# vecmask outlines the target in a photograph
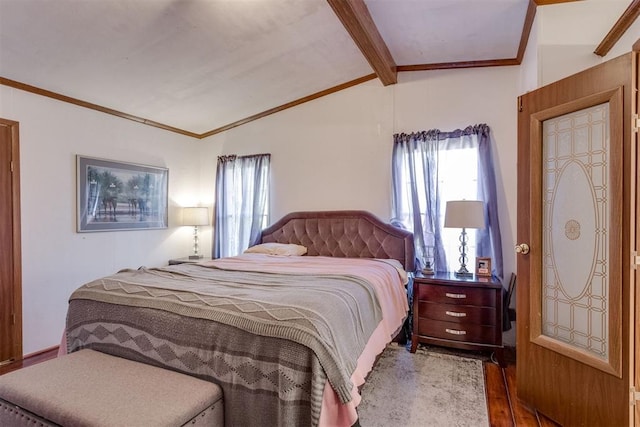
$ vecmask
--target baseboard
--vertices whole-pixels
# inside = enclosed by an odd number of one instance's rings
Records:
[[[29,360],[27,359],[38,357],[46,353],[55,352],[57,353],[59,350],[59,345],[57,345],[39,351],[24,355],[22,359],[23,360]]]

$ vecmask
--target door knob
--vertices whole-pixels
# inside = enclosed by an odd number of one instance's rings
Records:
[[[525,243],[522,243],[515,246],[515,251],[516,253],[525,255],[529,253],[530,249],[529,245]]]

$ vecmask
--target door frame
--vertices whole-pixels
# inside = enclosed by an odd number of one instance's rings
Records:
[[[636,67],[633,71],[633,81],[636,89],[634,95],[631,100],[632,106],[634,132],[633,132],[631,144],[633,149],[633,159],[635,163],[636,171],[636,180],[634,183],[634,190],[637,195],[640,190],[640,176],[638,176],[640,169],[640,162],[638,149],[640,126],[639,128],[638,114],[640,114],[640,94],[637,89],[640,88],[640,70],[637,68],[640,61],[640,38],[632,45],[632,54],[638,58],[635,63]],[[631,377],[633,382],[630,391],[630,415],[634,421],[634,426],[640,426],[640,403],[637,393],[640,389],[640,327],[636,327],[631,341],[633,348],[629,349],[629,357],[633,360],[630,364],[633,371]],[[635,315],[635,322],[640,321],[640,290],[638,285],[640,282],[640,269],[637,256],[636,257],[635,283],[633,283],[632,295],[634,295],[634,301],[629,302],[630,307],[629,311]],[[640,194],[635,199],[635,213],[637,216],[640,212]],[[636,241],[640,233],[640,219],[635,222],[635,231]],[[635,250],[636,254],[640,253],[640,248],[636,243]]]
[[[614,421],[607,416],[615,414],[615,424],[633,423],[634,407],[628,401],[628,393],[635,376],[634,335],[639,332],[631,320],[635,317],[634,299],[637,273],[634,269],[632,256],[636,248],[637,225],[636,216],[638,200],[637,194],[636,137],[632,128],[632,114],[636,113],[637,65],[639,54],[632,52],[521,96],[519,100],[518,139],[518,243],[526,243],[531,245],[529,254],[517,257],[518,283],[516,303],[518,312],[517,333],[517,360],[518,396],[524,403],[561,424],[608,425]],[[620,245],[621,262],[619,262],[622,298],[620,321],[622,325],[621,376],[617,375],[616,363],[609,367],[609,374],[602,371],[597,382],[590,376],[594,368],[574,358],[569,358],[534,341],[541,335],[529,320],[539,318],[537,311],[541,309],[531,298],[539,299],[533,290],[541,259],[541,236],[537,235],[541,221],[530,191],[532,184],[542,179],[541,171],[531,169],[530,160],[534,153],[531,146],[532,127],[536,125],[533,114],[616,89],[622,87],[622,173],[625,178],[621,186],[624,203],[620,219],[626,232],[621,236]],[[552,374],[555,368],[575,379],[571,381],[564,381]],[[590,413],[598,418],[587,419]]]
[[[11,342],[11,359],[18,360],[23,359],[23,349],[22,332],[23,328],[22,315],[22,279],[21,234],[20,188],[20,165],[19,142],[19,123],[15,121],[0,118],[0,125],[9,129],[9,135],[11,146],[11,178],[12,182],[11,187],[12,209],[12,241],[13,263],[12,271],[13,281],[13,324]]]

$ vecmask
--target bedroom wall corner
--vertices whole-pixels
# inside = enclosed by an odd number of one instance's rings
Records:
[[[176,218],[179,199],[192,190],[199,179],[199,169],[192,166],[197,154],[195,140],[158,129],[0,85],[0,116],[20,123],[22,245],[23,275],[23,345],[25,355],[59,344],[64,325],[68,298],[72,291],[83,283],[125,268],[166,265],[168,259],[188,255],[191,248],[191,230],[178,224]],[[169,229],[156,230],[76,233],[76,154],[169,168]]]
[[[640,23],[636,22],[616,44],[605,59],[593,53],[596,48],[610,30],[609,23],[616,22],[629,5],[629,0],[590,0],[557,4],[538,8],[540,22],[540,35],[538,41],[538,48],[540,61],[539,68],[541,79],[539,86],[546,85],[630,51],[633,43],[637,40],[640,28]]]
[[[520,79],[518,95],[522,95],[539,87],[541,78],[539,67],[539,59],[538,42],[541,23],[540,14],[536,13],[529,37],[528,42],[520,67]]]

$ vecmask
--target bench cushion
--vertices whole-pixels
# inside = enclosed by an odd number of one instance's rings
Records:
[[[0,425],[19,425],[16,420],[35,413],[34,420],[42,419],[65,426],[165,426],[200,425],[223,426],[222,390],[216,384],[175,372],[86,349],[0,376],[0,399],[20,407],[12,409],[0,401]]]

